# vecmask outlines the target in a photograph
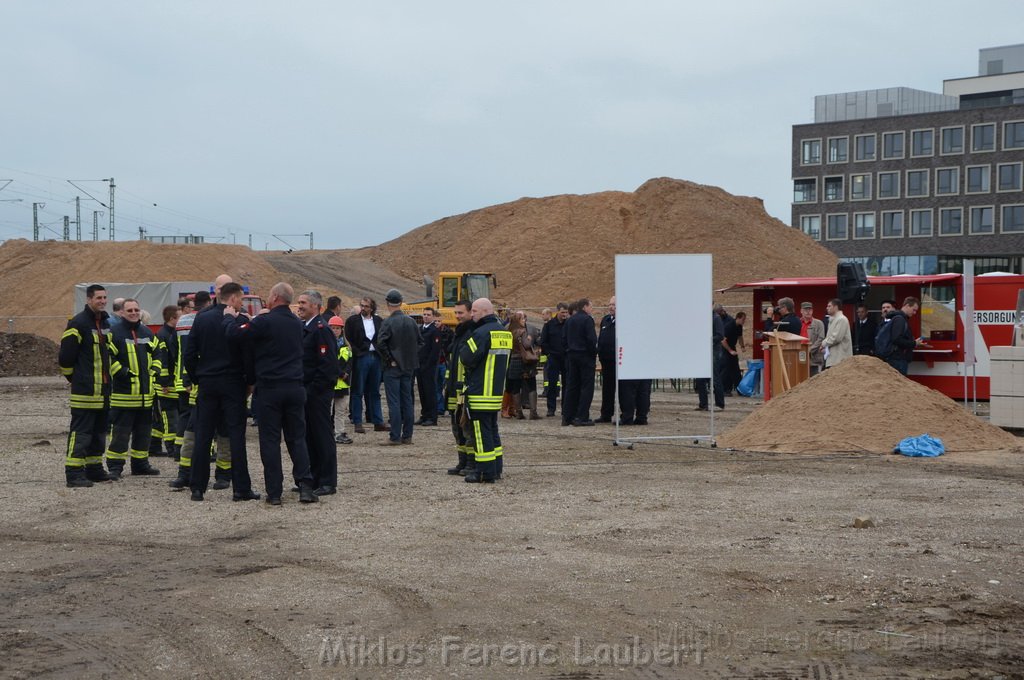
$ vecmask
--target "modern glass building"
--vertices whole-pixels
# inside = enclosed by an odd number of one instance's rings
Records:
[[[901,87],[816,96],[814,123],[793,126],[792,148],[792,225],[820,242],[844,260],[862,261],[870,274],[925,274],[960,271],[964,257],[976,260],[976,272],[1001,271],[1024,273],[1024,45],[980,49],[979,76],[946,80],[941,94]]]

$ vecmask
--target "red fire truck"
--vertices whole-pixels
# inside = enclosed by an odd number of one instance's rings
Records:
[[[966,398],[989,399],[990,347],[1012,345],[1017,312],[1018,293],[1024,289],[1024,276],[996,273],[974,276],[974,318],[966,321],[964,313],[963,275],[954,273],[930,275],[869,276],[870,289],[864,301],[876,318],[883,300],[892,299],[900,306],[905,297],[912,296],[921,300],[920,313],[909,322],[914,335],[924,339],[924,345],[915,351],[909,370],[909,377],[954,399],[965,399],[965,369],[969,377]],[[753,313],[750,323],[756,332],[765,321],[765,314],[780,297],[791,297],[799,309],[800,302],[810,301],[820,317],[827,301],[837,296],[837,282],[835,277],[796,277],[738,283],[718,292],[753,292]],[[973,335],[976,367],[965,366],[965,326]],[[855,317],[855,304],[845,304],[842,310],[853,325]],[[976,373],[976,392],[973,378]]]

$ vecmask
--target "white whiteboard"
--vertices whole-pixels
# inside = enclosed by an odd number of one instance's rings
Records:
[[[615,258],[616,336],[618,358],[617,379],[708,378],[712,373],[712,256],[708,254],[667,254],[631,255],[617,254]]]

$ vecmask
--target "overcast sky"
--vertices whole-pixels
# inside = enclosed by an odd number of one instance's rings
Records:
[[[5,1],[0,10],[0,51],[5,95],[0,100],[0,180],[15,180],[0,192],[0,239],[32,237],[32,202],[46,202],[40,220],[60,234],[63,214],[74,220],[74,195],[88,196],[64,181],[114,178],[118,239],[138,238],[140,221],[152,235],[198,234],[276,249],[285,247],[274,236],[306,248],[310,231],[319,249],[378,244],[433,220],[521,197],[634,189],[649,178],[669,175],[764,199],[768,212],[789,223],[791,125],[813,121],[813,95],[900,85],[941,92],[942,79],[977,75],[978,48],[1024,42],[1024,7],[1019,0],[862,2],[858,4],[773,1],[689,2],[636,0],[368,2],[294,0],[278,3],[211,1]],[[83,238],[91,238],[95,201],[82,201]],[[80,188],[106,203],[107,184],[87,180]]]

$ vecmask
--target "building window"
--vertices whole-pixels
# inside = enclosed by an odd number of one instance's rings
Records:
[[[961,125],[957,127],[941,128],[941,154],[945,155],[952,154],[959,154],[963,153],[964,147],[964,129]]]
[[[970,210],[970,234],[990,234],[994,232],[993,223],[994,208],[990,206],[972,207]]]
[[[888,199],[899,198],[900,194],[900,174],[897,170],[892,172],[882,172],[878,173],[878,199]]]
[[[800,227],[802,232],[814,240],[821,240],[821,215],[805,215],[800,217]]]
[[[944,208],[939,210],[940,226],[939,235],[962,235],[963,231],[962,222],[962,218],[963,212],[962,208]]]
[[[828,138],[828,163],[842,163],[848,161],[848,137]]]
[[[1020,149],[1024,148],[1024,121],[1017,121],[1015,122],[1008,122],[1004,123],[1003,138],[1003,149]]]
[[[927,197],[929,194],[929,170],[907,170],[907,182],[906,197]]]
[[[915,237],[927,237],[932,235],[932,210],[929,209],[925,210],[910,210],[910,236]]]
[[[888,133],[883,133],[883,159],[900,159],[904,158],[904,132],[890,132]]]
[[[1022,186],[1022,162],[1014,163],[1000,164],[998,167],[998,179],[997,190],[1001,192],[1012,191],[1019,191],[1024,190],[1024,186]]]
[[[817,178],[807,178],[805,179],[798,179],[794,180],[794,194],[793,203],[812,203],[817,201]]]
[[[982,166],[968,166],[966,170],[966,193],[986,193],[990,192],[990,165],[984,165]]]
[[[873,133],[868,135],[859,135],[855,136],[855,161],[871,161],[875,160],[876,153],[875,149],[876,137]]]
[[[912,131],[911,157],[933,156],[934,131],[930,129]]]
[[[848,237],[848,216],[845,214],[831,214],[827,216],[827,225],[826,240],[846,240]]]
[[[851,188],[850,197],[850,201],[861,200],[871,200],[872,196],[871,178],[871,174],[855,174],[850,177]]]
[[[1003,233],[1014,232],[1024,232],[1024,205],[1002,205],[1001,224],[1001,230]]]
[[[854,220],[855,227],[854,234],[854,239],[873,239],[875,236],[875,213],[854,213]]]
[[[815,139],[813,140],[802,140],[801,165],[816,165],[821,163],[821,139]]]
[[[888,212],[882,212],[881,233],[881,238],[901,238],[903,235],[903,219],[904,213],[901,211],[890,211]]]
[[[995,123],[981,124],[972,126],[972,152],[987,152],[995,150]]]
[[[844,186],[844,176],[838,176],[834,177],[824,177],[824,201],[842,201],[845,199]]]
[[[959,168],[954,167],[952,168],[941,168],[936,170],[936,184],[935,195],[953,195],[959,193]]]

